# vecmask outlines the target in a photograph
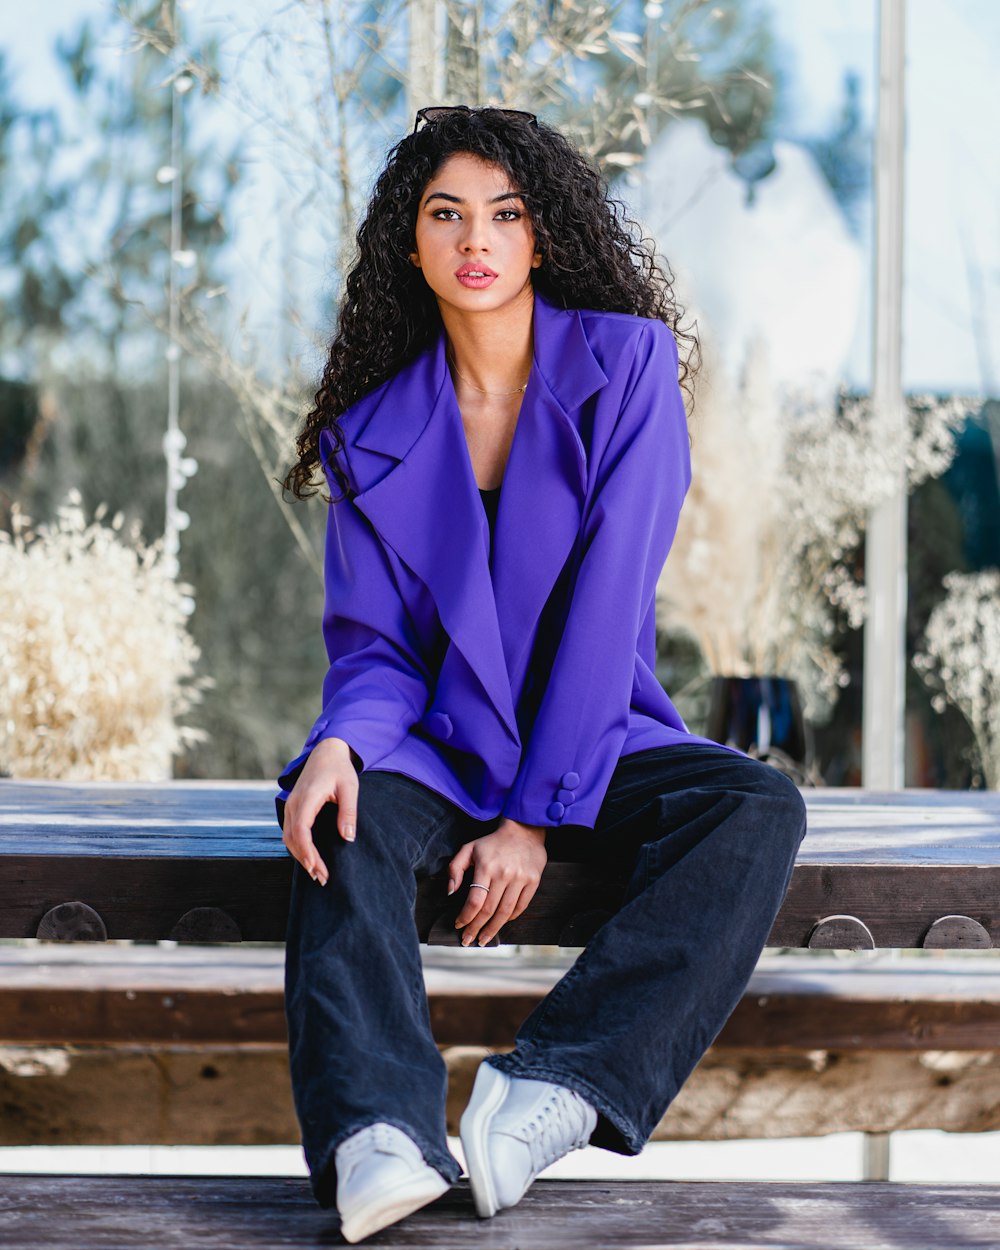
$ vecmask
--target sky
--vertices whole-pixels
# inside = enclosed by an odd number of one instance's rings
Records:
[[[1000,177],[993,123],[1000,110],[996,65],[1000,59],[1000,4],[993,0],[907,0],[907,102],[903,384],[909,390],[934,389],[997,393],[1000,377]],[[844,73],[851,69],[860,76],[864,116],[875,121],[877,0],[753,0],[772,12],[787,79],[784,115],[785,138],[820,133],[830,126],[842,101]],[[291,273],[304,307],[319,306],[327,280],[320,237],[299,221],[291,245],[277,233],[284,193],[281,174],[259,157],[249,171],[235,222],[234,252],[247,285],[233,295],[252,307],[258,326],[274,320],[280,267]],[[69,32],[87,15],[105,13],[112,0],[47,0],[39,6],[7,5],[0,21],[0,45],[7,55],[18,97],[29,105],[66,107],[70,101],[53,69],[52,46],[57,35]],[[849,383],[866,386],[870,375],[870,211],[858,252],[862,275],[849,343],[846,339],[840,370]],[[704,240],[690,266],[706,289],[725,287],[726,274],[712,273],[712,241]],[[208,21],[235,11],[227,0],[178,0],[190,21]],[[241,26],[249,31],[256,12],[274,12],[279,0],[243,0]],[[731,285],[722,298],[738,302],[747,295]],[[226,124],[237,134],[244,120],[233,111]],[[816,281],[827,281],[826,270],[817,266]]]
[[[755,332],[768,339],[775,372],[790,381],[807,381],[814,371],[864,390],[872,384],[872,353],[874,204],[870,195],[861,204],[859,229],[851,235],[819,169],[797,142],[830,131],[842,101],[844,73],[853,70],[860,82],[860,106],[866,125],[874,132],[877,83],[877,6],[867,0],[840,0],[835,4],[782,0],[762,0],[773,13],[786,76],[775,171],[757,184],[754,205],[744,208],[745,186],[728,168],[723,150],[683,132],[684,123],[667,129],[653,160],[650,231],[684,271],[701,310],[700,328],[710,328],[732,369],[739,370]],[[910,0],[907,11],[905,199],[903,221],[903,381],[905,390],[998,394],[1000,360],[1000,173],[990,121],[1000,107],[994,65],[1000,49],[1000,8],[963,0],[946,5]]]

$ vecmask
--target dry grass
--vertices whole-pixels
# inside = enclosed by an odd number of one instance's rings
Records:
[[[1000,789],[1000,570],[988,569],[974,573],[951,572],[944,577],[945,598],[935,606],[925,629],[924,649],[914,656],[914,665],[929,687],[937,691],[932,700],[935,711],[943,712],[947,700],[962,712],[972,729],[986,786],[990,789]]]
[[[849,628],[860,628],[867,612],[867,598],[856,556],[871,510],[899,489],[907,490],[944,472],[956,454],[956,433],[983,398],[908,395],[906,427],[890,429],[875,411],[871,398],[774,384],[764,339],[751,349],[741,378],[729,377],[708,334],[702,333],[703,370],[693,424],[692,483],[659,587],[658,624],[667,632],[679,631],[695,638],[711,674],[743,676],[782,675],[797,680],[806,717],[817,724],[827,720],[849,675],[831,644],[843,615]]]
[[[51,524],[36,527],[14,505],[11,533],[0,531],[0,584],[4,591],[0,620],[0,773],[20,778],[124,780],[161,780],[171,777],[173,756],[208,736],[201,730],[178,725],[175,720],[197,701],[212,679],[194,676],[199,651],[187,629],[191,588],[170,579],[163,566],[162,539],[147,547],[135,527],[123,541],[121,512],[104,525],[105,505],[99,506],[91,523],[85,520],[79,492],[72,490]]]

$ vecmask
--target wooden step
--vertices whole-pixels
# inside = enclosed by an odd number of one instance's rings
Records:
[[[496,1250],[689,1250],[883,1250],[963,1250],[1000,1245],[1000,1185],[894,1183],[566,1181],[538,1180],[517,1206],[485,1222],[476,1218],[467,1182],[460,1182],[434,1203],[374,1236],[368,1244],[387,1250],[422,1247],[428,1250],[467,1250],[474,1245]],[[0,1173],[0,1241],[19,1250],[150,1250],[195,1246],[205,1250],[248,1250],[252,1247],[298,1250],[341,1244],[337,1212],[316,1205],[306,1178],[16,1174]]]
[[[300,1135],[292,1104],[282,990],[283,948],[33,944],[0,948],[0,1144],[296,1144]],[[977,1132],[1000,1130],[1000,966],[993,955],[916,955],[900,958],[883,951],[871,956],[769,955],[762,959],[738,1008],[653,1132],[658,1140],[719,1140],[930,1128]],[[432,1022],[449,1072],[448,1123],[455,1133],[479,1063],[487,1051],[510,1048],[519,1022],[572,962],[569,954],[530,959],[507,951],[430,949],[423,951]]]
[[[0,1043],[118,1045],[287,1045],[283,998],[284,952],[283,947],[33,943],[26,945],[0,944]],[[716,1048],[974,1050],[1000,1046],[1000,961],[992,955],[896,955],[881,952],[871,956],[764,955],[741,1001],[715,1043]],[[572,963],[572,955],[537,957],[490,951],[424,949],[425,978],[435,1038],[442,1045],[512,1046],[518,1025]]]

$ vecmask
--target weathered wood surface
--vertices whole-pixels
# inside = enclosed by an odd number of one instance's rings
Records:
[[[280,947],[182,947],[36,943],[0,946],[0,1042],[93,1045],[288,1045],[283,995],[284,949]],[[877,957],[763,956],[738,1006],[714,1044],[718,1048],[809,1050],[893,1049],[972,1050],[1000,1049],[1000,958],[920,955],[898,959],[886,953]],[[572,963],[572,955],[540,959],[504,953],[424,948],[424,971],[434,1033],[440,1045],[511,1046],[519,1024]]]
[[[935,1250],[963,1250],[1000,1245],[1000,1187],[989,1185],[878,1183],[747,1182],[610,1182],[538,1180],[517,1206],[486,1221],[477,1220],[466,1181],[458,1183],[437,1201],[365,1242],[384,1249],[422,1247],[438,1250],[466,1250],[472,1245],[489,1250],[667,1250],[767,1250]],[[21,1250],[124,1250],[197,1245],[209,1250],[248,1250],[253,1247],[311,1248],[342,1244],[336,1210],[317,1206],[305,1178],[151,1176],[17,1175],[0,1173],[0,1225],[5,1243]]]
[[[58,783],[0,780],[0,937],[33,937],[53,910],[76,900],[97,912],[109,938],[154,939],[189,933],[198,941],[215,933],[245,940],[280,941],[284,938],[292,860],[282,842],[274,808],[274,784],[267,782]],[[1000,793],[917,790],[888,793],[851,788],[803,789],[809,825],[787,898],[768,941],[773,946],[807,946],[818,922],[836,915],[861,920],[879,947],[919,947],[934,928],[934,940],[961,946],[1000,939]],[[622,888],[604,868],[551,860],[531,908],[502,932],[504,942],[584,944],[596,923],[618,905]],[[422,939],[457,941],[447,919],[462,900],[447,900],[442,879],[422,882],[416,915]],[[968,918],[974,925],[933,926],[944,917]],[[213,909],[219,928],[212,930],[212,914],[188,915],[200,908]]]
[[[241,1144],[299,1142],[291,1095],[282,991],[283,949],[31,944],[0,949],[0,1144]],[[764,956],[737,1010],[657,1127],[658,1140],[715,1140],[926,1128],[971,1131],[1000,1130],[1000,962],[994,956],[918,955],[898,960],[886,951],[874,957]],[[570,964],[571,955],[532,960],[505,953],[424,948],[425,972],[433,1025],[449,1069],[449,1125],[455,1133],[479,1062],[488,1051],[509,1048],[520,1021]]]
[[[0,1145],[254,1145],[299,1143],[286,1052],[273,1047],[145,1046],[111,1047],[0,1045]],[[886,1132],[930,1128],[973,1133],[1000,1130],[1000,1058],[996,1051],[842,1051],[782,1052],[721,1048],[708,1051],[653,1133],[654,1140],[701,1141],[816,1136],[849,1131]],[[476,1067],[487,1052],[480,1047],[449,1047],[443,1051],[449,1074],[448,1125],[453,1135],[469,1097]]]

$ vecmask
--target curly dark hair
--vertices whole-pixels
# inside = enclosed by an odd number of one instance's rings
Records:
[[[672,271],[657,264],[652,247],[621,202],[612,198],[605,178],[565,136],[539,118],[536,123],[505,116],[499,108],[483,107],[474,111],[449,113],[405,136],[391,148],[356,236],[357,259],[347,278],[336,331],[313,404],[296,439],[297,458],[281,485],[300,500],[315,494],[312,471],[322,462],[318,438],[325,427],[333,434],[335,453],[345,445],[337,417],[359,398],[376,388],[437,339],[443,325],[435,294],[409,256],[416,248],[416,217],[423,190],[449,157],[467,152],[501,166],[523,196],[543,263],[530,271],[535,289],[559,307],[623,312],[664,321],[679,341],[692,344],[687,354],[679,351],[679,382],[694,399],[687,381],[701,363],[697,335],[680,330],[681,312],[671,289]],[[347,498],[353,489],[333,458],[330,468]]]

